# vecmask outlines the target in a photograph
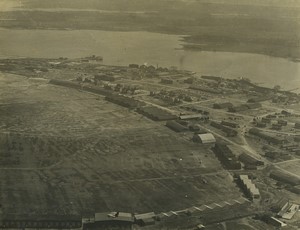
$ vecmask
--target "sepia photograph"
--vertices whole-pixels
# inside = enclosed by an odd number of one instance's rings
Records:
[[[23,230],[252,230],[300,230],[300,0],[0,0],[0,229]]]

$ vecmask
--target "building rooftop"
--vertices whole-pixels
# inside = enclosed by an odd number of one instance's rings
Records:
[[[134,220],[134,219],[131,213],[116,212],[113,212],[109,213],[95,213],[95,222],[113,221],[128,222],[133,222]]]
[[[216,141],[216,140],[213,134],[209,133],[204,133],[206,134],[197,134],[200,139],[202,143],[215,143]]]

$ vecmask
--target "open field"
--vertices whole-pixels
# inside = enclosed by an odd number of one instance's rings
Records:
[[[239,192],[228,173],[224,171],[218,161],[210,150],[183,139],[175,133],[162,125],[149,120],[124,108],[104,101],[101,97],[71,89],[33,82],[23,77],[7,74],[1,74],[0,81],[1,92],[0,111],[0,141],[1,151],[0,172],[0,181],[2,211],[7,214],[45,214],[49,215],[78,214],[117,210],[137,212],[175,210],[189,207],[195,204],[200,204],[236,198],[240,196]],[[203,184],[203,179],[208,180],[207,184]]]

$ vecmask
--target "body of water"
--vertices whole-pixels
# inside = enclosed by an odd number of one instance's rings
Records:
[[[7,29],[0,29],[0,57],[10,58],[23,57],[48,58],[66,57],[73,58],[94,55],[104,56],[104,64],[113,65],[127,65],[131,63],[155,65],[166,67],[175,66],[181,69],[194,71],[201,75],[213,75],[231,78],[245,77],[250,79],[254,82],[263,84],[271,87],[278,84],[287,89],[300,88],[300,62],[295,62],[285,59],[256,54],[220,52],[192,51],[181,50],[182,36],[145,32],[121,32],[86,30],[29,30]]]

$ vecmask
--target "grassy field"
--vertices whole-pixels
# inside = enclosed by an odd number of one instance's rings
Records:
[[[186,49],[199,50],[256,53],[274,56],[296,58],[300,58],[299,39],[299,28],[300,4],[294,1],[276,1],[272,0],[256,1],[245,0],[241,1],[184,1],[180,0],[166,1],[157,0],[149,1],[144,0],[136,1],[123,1],[119,0],[112,2],[107,0],[101,1],[90,0],[83,3],[79,0],[73,1],[43,1],[32,0],[24,2],[20,7],[0,12],[0,19],[15,19],[13,20],[0,20],[0,27],[12,28],[39,29],[86,29],[128,31],[145,31],[185,35],[190,35],[184,39],[190,44],[185,46]]]
[[[0,201],[3,213],[10,214],[43,214],[47,215],[80,214],[117,210],[137,212],[178,210],[198,204],[205,204],[239,197],[240,193],[228,173],[223,170],[220,164],[209,149],[185,139],[167,128],[162,124],[151,121],[127,109],[110,103],[97,96],[74,90],[31,81],[23,77],[7,74],[0,77],[1,98],[0,105],[0,141],[1,151],[0,172]],[[203,179],[207,180],[207,184],[203,183]]]

